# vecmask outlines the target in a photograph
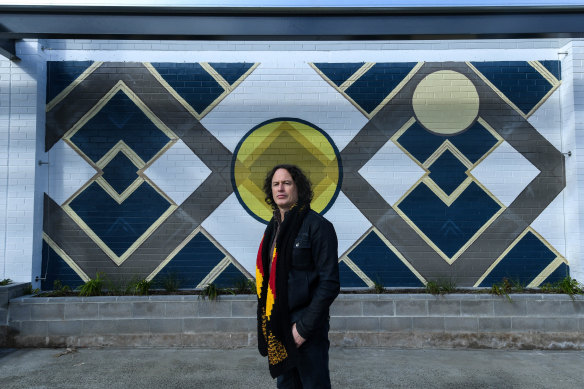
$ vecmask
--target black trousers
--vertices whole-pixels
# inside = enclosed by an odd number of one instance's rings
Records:
[[[329,368],[329,356],[328,356],[330,344],[328,337],[329,325],[328,323],[320,329],[299,348],[299,359],[296,367],[277,377],[277,387],[281,389],[324,389],[331,388]]]

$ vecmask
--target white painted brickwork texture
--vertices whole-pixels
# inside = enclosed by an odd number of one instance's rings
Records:
[[[538,40],[523,40],[384,42],[264,42],[197,42],[52,40],[18,43],[18,55],[24,60],[18,64],[0,59],[0,278],[10,278],[16,281],[31,281],[40,265],[40,237],[42,222],[41,203],[49,168],[38,167],[36,162],[44,158],[43,115],[38,103],[44,99],[44,86],[37,83],[36,76],[44,72],[44,60],[67,60],[195,62],[258,62],[262,64],[246,83],[236,90],[202,121],[209,131],[220,138],[225,147],[232,151],[247,131],[267,119],[290,116],[301,109],[306,118],[329,133],[341,151],[368,120],[313,72],[303,72],[296,68],[309,62],[416,61],[455,61],[562,60],[563,85],[529,120],[558,150],[573,152],[566,164],[567,187],[536,222],[534,228],[566,257],[576,278],[584,279],[584,261],[580,260],[580,247],[584,242],[580,232],[584,227],[584,161],[584,69],[584,41]],[[492,192],[507,206],[538,173],[535,168],[506,143],[498,148],[493,161],[485,160],[478,168],[486,184],[493,183]],[[238,221],[231,216],[230,209],[241,207],[232,194],[202,226],[248,269],[252,269],[262,224],[253,222],[243,235]],[[339,220],[339,255],[343,254],[371,225],[342,192],[328,214]],[[411,175],[417,170],[390,145],[375,157],[380,160],[397,160],[405,171],[391,174],[381,194],[395,202],[411,185]],[[63,187],[49,189],[57,202],[63,202],[75,189],[68,177],[63,177]],[[163,161],[163,171],[185,172],[179,162],[168,158]],[[188,195],[187,189],[176,186],[178,204]],[[376,167],[373,159],[361,174],[375,174]],[[299,76],[291,81],[284,81],[292,71]],[[503,178],[495,173],[502,165],[506,173]],[[570,52],[567,59],[557,54],[566,49]],[[258,100],[256,96],[266,96],[269,100]],[[205,173],[201,165],[198,173]]]

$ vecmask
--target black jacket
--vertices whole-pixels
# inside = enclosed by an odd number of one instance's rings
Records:
[[[308,339],[317,330],[328,322],[330,306],[339,293],[340,287],[338,264],[338,243],[336,233],[332,224],[317,212],[310,210],[303,222],[294,243],[292,259],[292,267],[288,276],[288,303],[292,322],[296,324],[297,331],[303,338]]]

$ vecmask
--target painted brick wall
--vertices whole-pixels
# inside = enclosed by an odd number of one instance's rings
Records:
[[[567,272],[566,258],[572,275],[580,272],[578,219],[565,209],[579,209],[575,179],[579,169],[570,158],[564,171],[561,153],[578,140],[577,103],[573,109],[570,101],[579,100],[569,70],[582,63],[560,56],[558,52],[579,45],[559,40],[453,41],[453,42],[116,42],[116,41],[65,40],[40,42],[45,47],[42,56],[37,53],[37,72],[48,75],[49,90],[65,88],[87,69],[90,71],[78,80],[82,86],[50,103],[60,91],[52,91],[46,100],[51,105],[46,116],[47,137],[28,134],[35,139],[41,156],[48,150],[49,167],[40,167],[36,176],[37,195],[45,195],[43,247],[33,248],[30,257],[43,254],[43,259],[28,260],[28,270],[46,279],[44,286],[50,288],[55,278],[74,285],[102,270],[113,278],[148,277],[159,281],[176,273],[183,274],[189,286],[202,286],[211,281],[227,284],[238,277],[252,277],[257,243],[264,227],[252,189],[231,181],[247,177],[244,169],[233,176],[233,169],[240,162],[254,174],[254,169],[264,169],[288,148],[269,146],[249,152],[262,161],[258,165],[245,165],[245,160],[232,165],[233,154],[262,140],[261,131],[292,134],[285,142],[293,149],[303,135],[311,144],[332,145],[307,150],[306,157],[315,160],[306,166],[324,170],[323,160],[341,161],[342,179],[319,180],[331,187],[323,192],[322,208],[339,233],[341,274],[344,287],[371,286],[375,281],[387,286],[421,286],[426,280],[453,279],[460,285],[486,285],[510,272],[526,284],[539,284]],[[83,208],[97,197],[88,196],[86,190],[102,168],[111,198],[124,203],[126,200],[121,192],[130,184],[118,173],[128,168],[133,152],[143,146],[132,145],[106,157],[89,149],[112,142],[117,135],[84,142],[80,134],[106,117],[131,111],[152,134],[169,130],[154,155],[140,155],[135,169],[142,169],[145,186],[157,188],[156,194],[143,192],[142,202],[155,196],[165,198],[169,206],[150,218],[157,219],[151,231],[116,243],[111,234],[137,227],[110,219],[110,230],[85,217],[100,210]],[[480,119],[463,135],[446,134],[435,136],[424,128],[436,126],[433,132],[450,131],[439,122],[449,117],[423,122],[428,103],[419,103],[417,112],[400,114],[400,108],[410,104],[414,92],[432,91],[440,83],[430,76],[437,72],[449,86],[470,79],[478,92]],[[235,73],[222,98],[199,99],[178,82],[176,75],[195,71],[217,89],[207,63],[226,80]],[[460,203],[484,201],[479,209],[466,212],[467,216],[492,208],[486,219],[465,232],[461,225],[468,224],[471,216],[450,220],[445,214],[433,219],[425,216],[431,212],[445,212]],[[524,85],[510,86],[496,75],[501,69],[536,80],[524,88]],[[539,102],[521,101],[517,91],[530,94],[543,85],[546,87]],[[29,99],[45,104],[44,85],[33,85],[39,93]],[[102,98],[122,78],[128,88],[121,86],[110,97]],[[36,114],[36,127],[45,128],[45,115]],[[520,269],[507,264],[531,258]],[[241,74],[235,64],[254,64]],[[118,120],[119,132],[132,131]],[[557,89],[544,75],[563,84]],[[51,73],[51,66],[72,65]],[[43,67],[45,57],[51,64],[46,74]],[[420,145],[434,144],[434,149],[420,149]],[[453,236],[468,234],[457,243]],[[427,88],[415,89],[424,80]],[[154,70],[140,63],[152,63]]]

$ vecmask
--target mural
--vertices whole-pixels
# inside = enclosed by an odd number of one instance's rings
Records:
[[[431,280],[450,280],[460,286],[489,286],[506,276],[529,287],[560,279],[570,273],[563,238],[548,220],[564,220],[560,193],[565,186],[564,157],[529,121],[557,90],[561,82],[560,61],[503,61],[495,62],[387,63],[301,63],[293,73],[276,76],[291,90],[274,85],[272,70],[257,63],[158,63],[48,62],[46,149],[50,158],[49,189],[45,199],[43,263],[43,289],[50,289],[55,279],[74,287],[102,272],[115,281],[146,278],[160,283],[169,277],[179,277],[183,288],[201,288],[212,282],[227,287],[252,276],[258,242],[272,211],[263,203],[262,182],[266,171],[276,163],[297,163],[307,172],[316,190],[312,207],[334,223],[338,236],[342,287],[372,287],[376,282],[388,287],[419,287]]]

